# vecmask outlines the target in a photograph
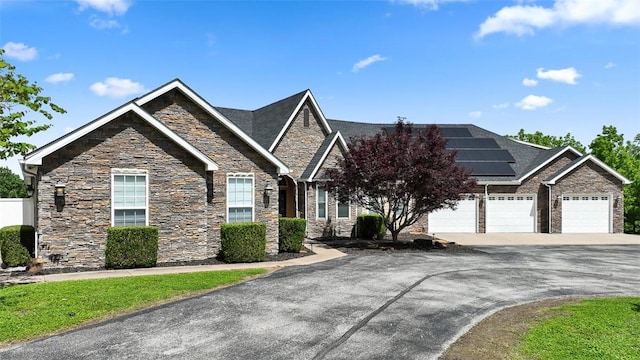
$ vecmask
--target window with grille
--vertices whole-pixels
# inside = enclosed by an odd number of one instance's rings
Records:
[[[112,226],[144,226],[148,225],[148,204],[147,200],[148,194],[147,174],[112,174]]]
[[[321,187],[317,187],[317,218],[320,219],[326,219],[327,217],[327,190]]]
[[[252,174],[234,174],[227,176],[227,209],[228,216],[227,223],[248,222],[253,222],[254,198],[254,178]]]

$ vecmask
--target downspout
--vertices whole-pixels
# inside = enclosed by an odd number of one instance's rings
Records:
[[[38,258],[39,239],[38,218],[37,214],[38,208],[38,191],[37,170],[36,166],[36,172],[31,172],[27,170],[27,165],[21,162],[21,169],[26,180],[27,174],[34,179],[33,183],[34,185],[32,198],[33,206],[33,219],[34,223],[33,225],[35,230],[34,235],[34,258]]]
[[[552,226],[552,211],[553,207],[552,198],[552,188],[550,184],[543,184],[549,189],[548,192],[548,218],[549,234],[552,234],[553,229]]]
[[[308,217],[308,187],[309,185],[305,180],[304,185],[304,202],[305,210],[304,208],[305,228],[305,232],[308,237],[308,228],[309,224]]]
[[[485,233],[487,233],[487,221],[488,195],[488,188],[489,184],[485,184],[484,197],[484,213],[485,211],[484,222],[485,220],[484,229]]]

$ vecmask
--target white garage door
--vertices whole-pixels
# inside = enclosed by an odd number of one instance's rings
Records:
[[[477,232],[476,226],[477,222],[477,207],[475,197],[470,197],[459,200],[456,210],[446,209],[442,209],[429,214],[428,219],[428,225],[429,233],[457,232],[466,233],[473,233]]]
[[[610,197],[606,195],[590,194],[592,195],[583,195],[565,194],[562,198],[562,233],[610,233]]]
[[[534,195],[516,194],[506,195],[488,195],[486,205],[486,233],[497,232],[536,232],[536,205]]]

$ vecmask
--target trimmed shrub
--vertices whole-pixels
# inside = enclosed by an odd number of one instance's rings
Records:
[[[383,221],[383,217],[379,214],[361,214],[357,216],[357,233],[360,238],[367,239],[375,239],[373,238],[382,239],[385,235],[387,230],[385,226]]]
[[[230,263],[249,262],[255,262],[264,261],[266,256],[266,226],[264,223],[244,222],[246,223],[239,223],[223,224],[221,227],[221,250],[220,254],[223,260]]]
[[[284,252],[299,253],[302,247],[306,230],[306,220],[297,218],[281,218],[279,220],[279,251]]]
[[[27,264],[34,255],[35,247],[35,230],[33,226],[27,225],[15,225],[11,226],[7,226],[0,229],[0,252],[2,256],[3,265],[6,267],[23,266]]]
[[[105,251],[105,267],[117,269],[148,267],[152,267],[156,266],[157,260],[159,232],[157,227],[147,226],[130,226],[126,227],[110,227],[108,230],[107,241]]]

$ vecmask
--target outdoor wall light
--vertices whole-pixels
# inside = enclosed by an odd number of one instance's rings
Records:
[[[33,196],[35,189],[34,183],[34,179],[32,176],[30,179],[30,183],[26,185],[27,197],[30,198]]]
[[[272,194],[274,190],[274,188],[269,184],[267,184],[264,189],[264,195],[269,198]]]
[[[274,189],[270,184],[266,184],[263,193],[263,197],[264,207],[267,209],[270,203],[270,198],[274,190]]]
[[[54,198],[54,202],[58,212],[61,212],[65,205],[65,189],[66,185],[61,183],[57,183],[55,186]]]
[[[556,200],[557,201],[561,201],[562,200],[562,196],[561,195],[557,195]]]

